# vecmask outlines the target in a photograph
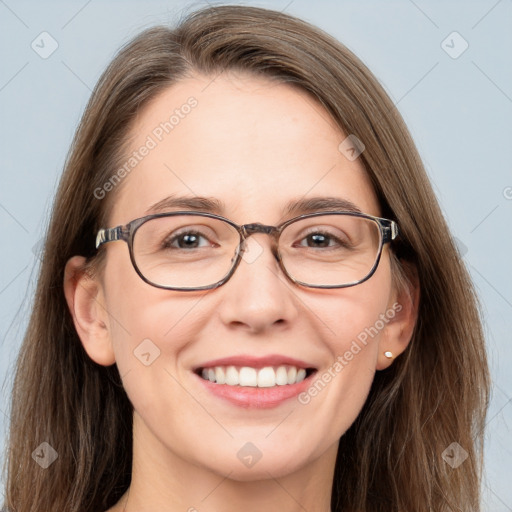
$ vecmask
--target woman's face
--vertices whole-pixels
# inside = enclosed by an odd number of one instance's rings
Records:
[[[375,274],[363,284],[343,289],[319,289],[300,287],[287,280],[271,252],[271,238],[264,233],[249,237],[249,258],[243,259],[231,279],[219,288],[196,292],[170,291],[150,286],[137,275],[130,261],[127,243],[116,242],[105,245],[107,255],[99,300],[104,308],[105,332],[128,395],[134,407],[135,450],[150,454],[165,466],[178,459],[239,481],[288,474],[327,454],[334,458],[338,440],[354,421],[363,406],[376,370],[387,365],[382,352],[390,349],[391,310],[396,310],[387,247]],[[381,215],[375,193],[359,159],[349,159],[338,147],[345,138],[318,103],[289,85],[272,83],[264,79],[223,73],[219,76],[189,78],[165,91],[140,113],[134,126],[131,150],[138,161],[114,192],[115,199],[108,228],[120,225],[153,212],[150,208],[169,196],[216,198],[224,204],[222,215],[240,224],[253,223],[276,225],[295,215],[283,215],[287,202],[316,197],[337,197],[354,203],[361,211],[377,216]],[[285,385],[268,388],[243,387],[245,394],[236,395],[233,385],[223,394],[212,388],[230,386],[208,383],[195,371],[227,357],[234,367],[289,366],[291,361],[317,370],[286,399]],[[323,379],[323,385],[312,391],[313,382]],[[158,211],[183,210],[175,207]]]

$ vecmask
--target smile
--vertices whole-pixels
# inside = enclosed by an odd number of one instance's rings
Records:
[[[311,385],[313,377],[318,371],[313,363],[280,354],[272,354],[257,357],[249,354],[232,356],[201,362],[192,369],[201,387],[213,396],[238,407],[253,409],[264,409],[276,407],[296,397]]]

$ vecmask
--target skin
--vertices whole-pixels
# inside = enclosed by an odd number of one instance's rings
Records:
[[[383,353],[390,350],[395,358],[408,346],[416,318],[417,289],[408,294],[392,288],[388,247],[384,248],[378,270],[367,282],[350,288],[324,290],[301,287],[288,282],[270,251],[271,239],[263,233],[250,238],[264,250],[252,263],[242,262],[230,280],[218,289],[196,292],[160,290],[143,282],[133,269],[125,242],[108,243],[105,271],[94,277],[76,272],[84,258],[75,256],[66,265],[65,295],[83,346],[90,358],[102,365],[118,364],[124,387],[134,407],[133,477],[130,489],[109,512],[240,511],[295,512],[301,510],[328,512],[338,441],[361,411],[376,371],[393,364]],[[167,89],[140,113],[133,128],[132,151],[142,146],[150,132],[193,95],[199,103],[124,179],[116,194],[108,228],[145,216],[146,209],[171,193],[216,197],[226,203],[225,216],[240,224],[254,222],[275,225],[284,220],[282,209],[287,201],[304,197],[337,195],[353,202],[365,213],[381,216],[376,196],[360,160],[349,161],[337,148],[345,138],[320,105],[298,89],[249,76],[224,73],[216,78],[195,75]],[[282,354],[311,362],[321,376],[365,328],[370,326],[397,301],[403,307],[311,402],[302,406],[294,397],[275,408],[260,410],[239,408],[208,393],[190,370],[196,365],[207,360],[241,354],[257,355]],[[160,349],[160,356],[149,366],[142,365],[132,352],[147,337]],[[237,458],[238,450],[250,440],[263,455],[250,469]]]

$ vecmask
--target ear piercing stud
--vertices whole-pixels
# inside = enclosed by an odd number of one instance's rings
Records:
[[[385,357],[389,359],[392,359],[393,357],[393,355],[391,351],[388,351],[384,352]]]

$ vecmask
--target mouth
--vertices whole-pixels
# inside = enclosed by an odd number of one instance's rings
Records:
[[[240,356],[220,359],[203,363],[192,370],[206,390],[214,396],[239,407],[261,409],[277,407],[284,402],[297,396],[311,385],[312,377],[318,372],[317,368],[310,364],[300,360],[283,356],[276,355],[264,357]]]

